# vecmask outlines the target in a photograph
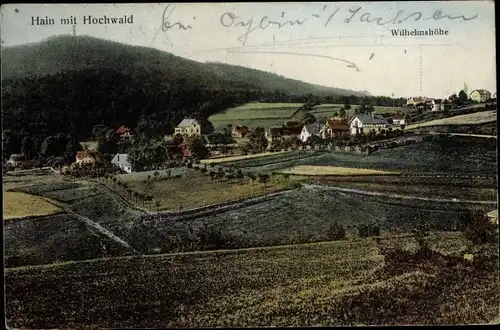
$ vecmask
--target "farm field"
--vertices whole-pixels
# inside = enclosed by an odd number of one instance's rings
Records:
[[[280,172],[298,166],[310,165],[315,166],[331,166],[388,171],[417,173],[436,172],[467,174],[488,174],[493,175],[497,173],[496,150],[479,145],[468,145],[460,139],[454,137],[454,143],[461,144],[460,148],[453,148],[439,140],[423,142],[411,145],[407,145],[396,148],[379,150],[369,155],[360,155],[343,152],[318,152],[310,151],[296,152],[280,156],[270,156],[265,158],[244,160],[224,163],[223,165],[241,169],[245,171],[264,172]]]
[[[34,216],[47,215],[61,212],[63,211],[59,208],[39,197],[20,192],[10,192],[3,188],[3,215],[4,219],[19,217]]]
[[[345,227],[349,237],[358,235],[356,227],[362,224],[377,224],[384,233],[408,232],[421,222],[426,222],[437,230],[453,230],[459,215],[469,209],[487,213],[497,205],[468,204],[451,202],[440,202],[365,195],[341,192],[325,187],[296,189],[261,203],[223,212],[208,214],[201,217],[187,217],[178,221],[150,221],[142,231],[142,239],[153,242],[156,236],[149,236],[145,233],[153,233],[162,237],[155,246],[165,253],[171,250],[175,240],[191,240],[191,232],[206,226],[220,229],[227,235],[240,242],[242,246],[266,246],[315,242],[328,240],[327,233],[331,225],[336,221]]]
[[[170,174],[171,176],[182,175],[188,170],[184,167],[176,167],[174,168],[159,170],[155,171],[155,170],[150,171],[136,172],[128,174],[120,174],[115,176],[121,181],[124,182],[147,181],[149,176],[150,178],[154,178],[154,172],[158,172],[159,177],[166,177]]]
[[[286,169],[280,173],[285,173],[297,175],[317,176],[338,175],[379,175],[383,174],[390,175],[397,175],[400,173],[396,172],[383,171],[367,169],[352,168],[331,166],[322,166],[304,165],[292,167],[291,169]]]
[[[126,328],[292,326],[374,325],[485,323],[498,316],[498,268],[484,270],[459,264],[449,266],[439,259],[398,268],[387,264],[372,239],[256,249],[143,257],[107,259],[6,270],[6,314],[8,327],[17,328]],[[430,248],[450,254],[459,254],[466,246],[459,233],[436,233],[430,240]],[[396,239],[407,249],[411,250],[412,238]],[[384,245],[394,246],[392,239],[382,240]],[[75,281],[79,283],[78,290],[73,289]],[[24,294],[26,286],[30,288],[29,295]]]
[[[439,126],[448,125],[462,125],[481,124],[486,123],[493,122],[497,120],[497,111],[496,110],[492,111],[486,111],[467,114],[450,117],[448,118],[438,119],[426,122],[410,125],[407,126],[407,130],[419,128],[424,127]]]
[[[326,180],[324,178],[315,180],[315,184],[330,185],[337,187],[363,190],[373,192],[381,192],[391,194],[398,194],[422,197],[441,198],[465,200],[476,200],[495,201],[497,198],[497,189],[489,187],[464,187],[456,186],[453,179],[448,179],[446,183],[428,185],[420,183],[409,184],[405,184],[404,180],[398,183],[353,182],[340,182],[337,180]],[[452,184],[454,189],[449,189]]]
[[[236,178],[229,182],[225,179],[221,180],[212,180],[208,174],[204,174],[192,169],[185,172],[182,177],[165,180],[155,180],[129,181],[130,188],[138,192],[151,195],[160,202],[159,206],[152,205],[148,206],[153,210],[170,210],[174,211],[188,208],[193,208],[246,198],[271,192],[286,188],[289,184],[282,178],[273,178],[265,185],[258,183],[252,183],[246,176],[240,183]],[[119,191],[123,197],[127,198],[125,191]],[[134,199],[132,198],[128,201],[134,203]],[[113,189],[121,189],[113,186]],[[300,177],[294,180],[301,179]]]
[[[210,164],[225,163],[232,162],[240,160],[252,159],[257,158],[266,157],[279,154],[284,154],[289,152],[285,152],[279,151],[277,152],[267,152],[255,154],[236,156],[223,157],[219,158],[209,159],[204,159],[199,162],[202,164]]]
[[[224,128],[229,124],[233,125],[245,125],[251,128],[261,127],[266,128],[273,126],[281,126],[285,121],[290,120],[300,119],[300,115],[295,112],[304,104],[300,103],[248,103],[238,107],[228,109],[223,112],[210,116],[209,119],[213,124],[216,130],[220,130]],[[343,104],[322,104],[315,107],[309,112],[319,119],[324,117],[328,118],[339,112]],[[390,107],[374,106],[375,113],[396,113],[397,111],[406,112],[410,111],[409,109],[397,107]],[[347,115],[351,117],[354,113],[354,109],[359,105],[352,105],[352,109],[347,111]]]
[[[77,219],[67,214],[57,214],[29,219],[17,220],[4,220],[4,253],[6,260],[5,267],[14,267],[22,265],[35,265],[74,260],[81,260],[111,256],[121,256],[129,254],[123,248],[112,240],[89,227]]]

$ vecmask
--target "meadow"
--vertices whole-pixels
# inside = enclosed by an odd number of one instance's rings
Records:
[[[303,165],[299,165],[283,171],[280,173],[285,173],[297,175],[319,176],[338,175],[342,175],[346,176],[353,175],[359,176],[357,175],[397,175],[400,173],[396,172],[383,171],[367,169],[352,168],[331,166],[323,166]]]
[[[486,323],[498,316],[498,263],[490,269],[464,265],[458,262],[448,264],[442,257],[419,263],[411,263],[395,268],[384,259],[374,241],[370,239],[267,248],[157,256],[108,259],[66,263],[27,268],[7,269],[5,275],[7,325],[14,328],[156,328],[296,326],[461,324]],[[466,246],[459,233],[437,233],[429,239],[430,248],[459,256]],[[410,251],[413,238],[402,239],[397,241]],[[390,237],[381,241],[388,246],[395,246]]]
[[[425,127],[439,126],[450,125],[461,125],[482,124],[497,121],[497,111],[495,110],[493,111],[487,111],[479,112],[456,116],[419,123],[407,126],[406,129],[408,130]]]
[[[116,186],[111,183],[106,183],[109,187],[117,191],[131,203],[138,204],[142,207],[148,207],[152,210],[159,211],[188,209],[226,202],[238,200],[268,193],[287,188],[289,183],[282,178],[272,178],[265,185],[257,182],[252,182],[247,176],[241,180],[235,179],[230,180],[226,179],[217,179],[213,180],[207,173],[203,174],[193,169],[183,171],[182,177],[173,178],[166,180],[141,180],[127,181],[129,187],[134,191],[153,196],[154,200],[159,202],[159,205],[145,205],[141,201],[128,197],[126,192],[121,188]]]
[[[29,219],[17,220],[4,220],[3,226],[4,230],[4,246],[5,264],[6,268],[28,265],[46,264],[72,260],[81,260],[111,256],[120,256],[129,254],[120,245],[90,228],[74,217],[64,214],[57,214]]]
[[[209,164],[226,163],[233,162],[241,160],[245,160],[271,156],[276,155],[288,153],[289,152],[284,152],[278,151],[280,152],[266,152],[255,154],[244,155],[238,156],[233,156],[225,157],[210,159],[204,159],[199,162],[202,164]]]
[[[15,218],[30,216],[36,216],[53,214],[62,212],[63,211],[59,208],[39,197],[20,192],[10,192],[3,189],[3,215],[4,219]]]
[[[220,230],[228,240],[234,242],[234,247],[268,246],[328,241],[328,229],[336,221],[346,229],[347,236],[353,238],[358,236],[357,228],[364,223],[378,226],[382,233],[407,233],[419,224],[426,223],[434,230],[446,231],[455,229],[460,215],[468,210],[486,213],[497,206],[493,204],[474,204],[420,200],[414,198],[404,199],[392,197],[372,196],[337,191],[326,186],[316,187],[295,189],[257,204],[246,206],[231,210],[211,212],[202,216],[187,215],[172,219],[167,216],[159,220],[146,221],[139,227],[134,228],[136,237],[150,245],[150,250],[155,250],[159,253],[201,250],[206,249],[192,243],[198,241],[194,234],[204,228]]]
[[[304,104],[300,103],[260,103],[248,103],[241,106],[228,109],[220,113],[210,116],[209,119],[213,124],[216,130],[221,130],[229,124],[234,125],[245,125],[251,128],[261,127],[266,128],[273,126],[281,126],[285,121],[292,120],[300,120],[302,113],[297,111]],[[339,112],[343,104],[322,104],[314,107],[309,112],[314,115],[317,119],[328,118]],[[398,107],[390,107],[374,106],[375,113],[386,113],[407,112],[411,110]],[[347,111],[347,116],[352,116],[357,105],[352,105],[351,109]]]
[[[496,149],[479,143],[473,143],[469,139],[456,137],[451,138],[441,137],[436,137],[431,140],[390,149],[381,149],[369,155],[360,155],[340,151],[324,152],[304,152],[308,157],[295,157],[292,153],[288,159],[285,155],[280,157],[243,161],[223,164],[244,170],[249,169],[256,172],[262,171],[279,172],[298,166],[310,165],[319,166],[331,166],[411,173],[437,172],[463,174],[484,174],[495,175],[497,171],[497,158]]]

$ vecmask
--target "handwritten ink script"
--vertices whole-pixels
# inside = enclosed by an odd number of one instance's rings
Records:
[[[340,16],[339,12],[343,9],[340,6],[333,10],[327,10],[328,6],[324,5],[319,14],[315,12],[300,18],[289,19],[285,18],[286,13],[282,12],[279,19],[272,19],[267,16],[256,18],[252,17],[248,18],[242,18],[232,12],[223,13],[220,17],[220,24],[226,28],[245,28],[244,32],[237,39],[245,46],[249,37],[255,30],[265,30],[270,27],[280,29],[286,26],[301,26],[312,20],[324,20],[323,28],[329,27],[336,16]],[[478,14],[473,15],[468,17],[464,15],[452,16],[443,12],[442,10],[437,10],[431,15],[425,15],[421,12],[404,13],[403,9],[392,15],[385,15],[387,17],[375,16],[368,12],[363,10],[362,6],[358,6],[347,10],[348,13],[343,17],[344,24],[349,24],[354,22],[367,23],[374,23],[380,26],[391,24],[402,24],[408,21],[422,21],[433,20],[438,21],[444,19],[450,20],[469,21],[477,18]]]
[[[430,14],[425,14],[421,12],[416,12],[406,13],[403,9],[393,14],[386,14],[383,16],[377,16],[363,9],[361,5],[345,10],[341,6],[333,9],[327,5],[323,5],[319,11],[315,11],[298,18],[288,18],[286,12],[281,12],[280,18],[272,18],[268,16],[243,18],[232,12],[225,12],[219,18],[220,24],[226,28],[239,28],[243,29],[243,33],[237,37],[244,47],[250,35],[257,30],[265,30],[269,28],[281,29],[287,27],[302,26],[314,20],[319,20],[325,22],[321,25],[325,28],[331,27],[336,17],[345,24],[357,23],[371,23],[381,26],[392,24],[402,24],[406,22],[424,21],[433,20],[435,21],[446,20],[469,21],[478,18],[478,13],[469,16],[461,15],[453,16],[446,13],[439,9]],[[186,23],[179,22],[179,21],[172,23],[170,19],[175,9],[174,5],[168,4],[162,14],[161,30],[165,33],[171,29],[176,28],[179,30],[191,30],[192,26]]]
[[[167,5],[163,12],[162,17],[162,21],[161,28],[163,32],[167,32],[168,30],[173,28],[176,27],[179,29],[184,30],[189,30],[193,28],[189,25],[183,25],[185,24],[179,22],[171,23],[169,20],[170,16],[171,16],[175,9],[175,6],[174,6],[170,4],[168,5]]]

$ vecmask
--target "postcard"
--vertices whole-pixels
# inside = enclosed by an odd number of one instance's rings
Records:
[[[500,322],[497,148],[497,113],[494,1],[406,1],[402,2],[368,2],[65,4],[8,4],[1,7],[2,172],[6,322],[8,329],[278,327],[491,324]]]

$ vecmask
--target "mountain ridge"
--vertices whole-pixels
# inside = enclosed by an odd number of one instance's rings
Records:
[[[289,94],[330,94],[338,96],[348,95],[369,96],[369,93],[309,83],[294,79],[287,78],[274,73],[241,66],[214,62],[199,62],[181,57],[158,49],[140,46],[135,46],[113,41],[86,36],[59,35],[38,42],[21,45],[2,47],[2,79],[29,77],[37,77],[70,71],[76,71],[87,69],[115,68],[122,72],[134,75],[140,75],[140,70],[144,73],[162,73],[168,75],[161,80],[175,83],[183,79],[196,82],[200,85],[206,87],[231,89],[236,88],[274,90]]]

